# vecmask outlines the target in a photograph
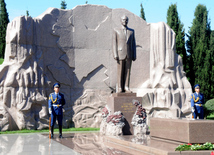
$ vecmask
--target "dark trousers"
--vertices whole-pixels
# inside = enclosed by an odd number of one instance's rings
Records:
[[[54,126],[57,118],[58,124],[60,126],[62,126],[62,123],[63,115],[54,115],[52,111],[51,116],[51,126]]]
[[[129,89],[130,75],[132,61],[131,59],[127,59],[127,58],[123,60],[119,60],[117,64],[117,74],[118,72],[117,78],[118,86],[118,90],[124,92],[126,87],[127,88]]]
[[[204,110],[202,106],[201,107],[195,106],[194,105],[195,111],[193,114],[193,115],[196,120],[198,116],[199,118],[200,119],[204,119]]]

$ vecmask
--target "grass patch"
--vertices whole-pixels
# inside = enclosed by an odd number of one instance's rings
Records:
[[[0,64],[2,64],[4,60],[3,58],[0,58]]]
[[[22,129],[24,130],[9,131],[1,131],[0,134],[10,134],[25,133],[38,133],[49,132],[49,129],[39,130],[32,130]],[[98,131],[101,129],[99,128],[69,128],[67,129],[62,129],[62,132],[77,131]],[[56,128],[55,130],[54,128],[54,132],[58,132],[60,130]]]
[[[214,120],[214,114],[212,114],[206,117],[208,120]]]

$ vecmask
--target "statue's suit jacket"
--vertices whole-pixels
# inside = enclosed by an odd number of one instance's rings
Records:
[[[121,26],[121,28],[115,28],[113,34],[113,52],[114,58],[118,57],[120,59],[118,60],[123,60],[127,58],[133,60],[133,61],[136,60],[136,46],[135,39],[134,30],[127,27],[126,36],[124,32],[124,31]]]

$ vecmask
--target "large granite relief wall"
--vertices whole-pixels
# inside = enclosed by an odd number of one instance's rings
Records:
[[[5,61],[0,67],[0,130],[31,129],[40,129],[48,127],[48,121],[47,98],[52,91],[52,84],[56,82],[61,82],[61,87],[60,91],[65,94],[66,104],[64,107],[63,127],[99,127],[101,120],[101,112],[106,103],[108,95],[115,91],[116,83],[116,62],[113,58],[112,51],[112,34],[113,28],[120,25],[120,17],[125,14],[129,17],[129,27],[134,29],[137,47],[137,59],[132,66],[130,88],[144,99],[152,99],[144,103],[152,106],[157,103],[153,101],[156,96],[154,92],[157,89],[148,84],[154,71],[151,70],[151,24],[147,24],[143,19],[124,9],[111,9],[104,6],[92,5],[82,5],[69,10],[63,10],[54,8],[50,8],[41,15],[36,18],[26,17],[24,16],[15,18],[12,22],[8,24],[7,32],[5,56]],[[187,102],[186,98],[183,100],[179,100],[179,104],[182,105]],[[148,110],[153,115],[154,108],[149,107]],[[182,71],[182,63],[179,57],[180,70]],[[184,91],[185,96],[191,95],[188,92]],[[174,59],[179,59],[176,54]],[[169,29],[170,33],[173,30]],[[169,52],[175,52],[174,50]]]

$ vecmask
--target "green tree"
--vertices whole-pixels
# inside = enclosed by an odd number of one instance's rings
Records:
[[[29,12],[30,11],[26,10],[26,16],[29,17]]]
[[[0,58],[4,58],[5,49],[6,45],[6,32],[7,26],[9,22],[9,19],[6,7],[6,4],[4,0],[0,0],[0,6],[1,4],[0,9]]]
[[[65,1],[66,0],[62,0],[61,3],[61,9],[66,9],[67,7],[67,5]]]
[[[185,33],[184,26],[181,22],[179,18],[177,8],[177,4],[171,4],[168,9],[167,14],[167,24],[173,29],[176,34],[176,53],[180,55],[181,56],[183,60],[184,69],[186,72],[186,66],[187,56],[185,46]]]
[[[210,44],[211,34],[210,23],[208,17],[208,12],[206,6],[199,4],[196,8],[195,10],[194,17],[192,24],[189,31],[187,43],[187,50],[189,53],[188,63],[189,69],[187,73],[187,75],[189,78],[192,86],[197,83],[201,85],[201,90],[204,94],[206,100],[209,100],[211,96],[209,95],[214,92],[211,92],[211,84],[210,82],[211,78],[211,74],[212,68],[211,70],[213,58],[212,57],[213,53],[210,49]]]
[[[144,10],[142,3],[140,5],[141,9],[140,13],[141,11],[140,17],[146,21]]]
[[[210,63],[210,69],[209,67],[210,76],[210,83],[211,85],[210,90],[210,94],[209,92],[210,97],[208,98],[213,99],[214,99],[214,88],[212,84],[214,84],[214,31],[211,31],[210,44],[210,54],[209,52],[210,56],[210,61],[209,59]]]
[[[86,1],[85,4],[88,4],[88,1]]]

